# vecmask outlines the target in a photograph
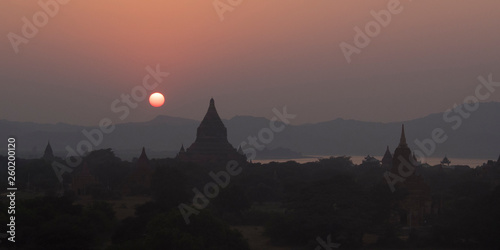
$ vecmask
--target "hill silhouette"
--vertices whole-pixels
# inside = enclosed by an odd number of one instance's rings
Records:
[[[500,140],[500,118],[498,114],[500,103],[496,102],[480,103],[479,109],[471,113],[469,119],[462,118],[462,125],[455,130],[451,129],[455,122],[447,122],[443,120],[443,112],[408,121],[385,123],[338,119],[312,124],[290,125],[282,132],[275,134],[274,139],[267,148],[285,148],[307,155],[382,155],[387,145],[393,150],[397,143],[398,130],[403,122],[406,126],[409,146],[414,149],[418,149],[415,143],[416,138],[421,141],[430,138],[433,130],[441,127],[449,138],[444,143],[436,145],[435,153],[430,156],[439,157],[445,156],[459,158],[475,158],[496,159],[500,151],[498,144]],[[147,148],[151,157],[174,157],[182,145],[189,145],[194,141],[199,121],[188,119],[161,115],[149,121],[117,124],[115,131],[104,136],[103,142],[96,148],[113,148],[117,155],[123,158],[137,157],[143,146]],[[51,124],[41,124],[29,122],[17,122],[0,120],[0,137],[16,136],[18,154],[22,157],[31,158],[40,158],[49,139],[56,156],[66,156],[65,146],[75,148],[78,142],[85,138],[81,131],[85,129],[90,130],[94,128],[63,123]],[[256,136],[261,128],[269,127],[269,120],[260,117],[236,116],[228,120],[223,121],[228,130],[228,141],[236,147],[250,136]],[[6,144],[1,144],[0,149],[6,152]]]

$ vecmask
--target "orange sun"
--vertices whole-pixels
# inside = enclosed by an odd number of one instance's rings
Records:
[[[160,93],[156,92],[156,93],[151,94],[150,98],[149,96],[149,101],[151,105],[151,106],[156,107],[161,107],[164,103],[165,99],[163,95]]]

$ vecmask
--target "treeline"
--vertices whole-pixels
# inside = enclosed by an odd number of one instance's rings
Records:
[[[200,165],[178,162],[172,159],[154,159],[149,162],[153,172],[150,188],[143,190],[139,193],[151,196],[153,200],[136,208],[135,216],[117,222],[111,205],[102,201],[86,207],[75,205],[73,201],[79,197],[74,193],[66,192],[63,197],[57,197],[55,192],[60,186],[49,165],[41,160],[22,160],[18,171],[22,177],[30,172],[30,185],[42,191],[47,190],[45,197],[19,200],[17,249],[136,249],[140,247],[146,249],[249,249],[249,245],[239,232],[231,229],[229,225],[248,225],[265,227],[265,234],[273,245],[300,247],[311,250],[318,246],[318,237],[326,240],[327,236],[342,248],[412,248],[416,247],[447,248],[498,248],[500,231],[500,168],[474,169],[466,167],[446,170],[438,166],[417,169],[431,187],[433,202],[439,205],[438,214],[427,217],[427,229],[410,231],[407,240],[401,237],[403,228],[390,222],[391,201],[402,199],[407,195],[404,189],[392,193],[383,177],[385,170],[380,167],[365,165],[353,165],[349,157],[334,157],[300,165],[295,162],[260,164],[241,164],[242,172],[230,177],[226,185],[220,186],[216,196],[207,198],[208,204],[202,208],[194,207],[195,189],[203,191],[207,183],[214,182],[210,172],[218,173],[226,169],[225,164]],[[85,159],[91,171],[102,183],[95,187],[94,195],[97,200],[118,199],[124,196],[118,192],[135,163],[123,161],[116,157],[111,150],[92,151]],[[179,208],[179,204],[187,204],[198,211],[189,217],[190,224],[186,224],[185,216]],[[7,221],[6,209],[1,209],[0,221]],[[367,235],[377,236],[369,241],[365,240]]]

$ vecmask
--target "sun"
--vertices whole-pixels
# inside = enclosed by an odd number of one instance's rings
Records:
[[[149,103],[150,101],[151,106],[156,107],[161,107],[164,103],[165,99],[164,97],[161,93],[157,92],[156,92],[152,94],[151,94],[149,98]]]

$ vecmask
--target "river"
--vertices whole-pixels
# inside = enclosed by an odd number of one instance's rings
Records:
[[[295,161],[299,163],[313,162],[318,160],[320,158],[328,158],[331,156],[319,155],[313,156],[307,156],[302,158],[284,159],[262,159],[254,160],[253,162],[265,164],[273,161],[278,162]],[[449,158],[451,165],[465,165],[469,166],[473,168],[480,166],[488,161],[487,159],[458,158]],[[431,157],[426,159],[422,162],[428,164],[432,166],[440,164],[440,163],[443,158]],[[363,160],[366,156],[351,156],[351,159],[354,164],[361,164]],[[381,160],[383,156],[374,156],[376,159]]]

